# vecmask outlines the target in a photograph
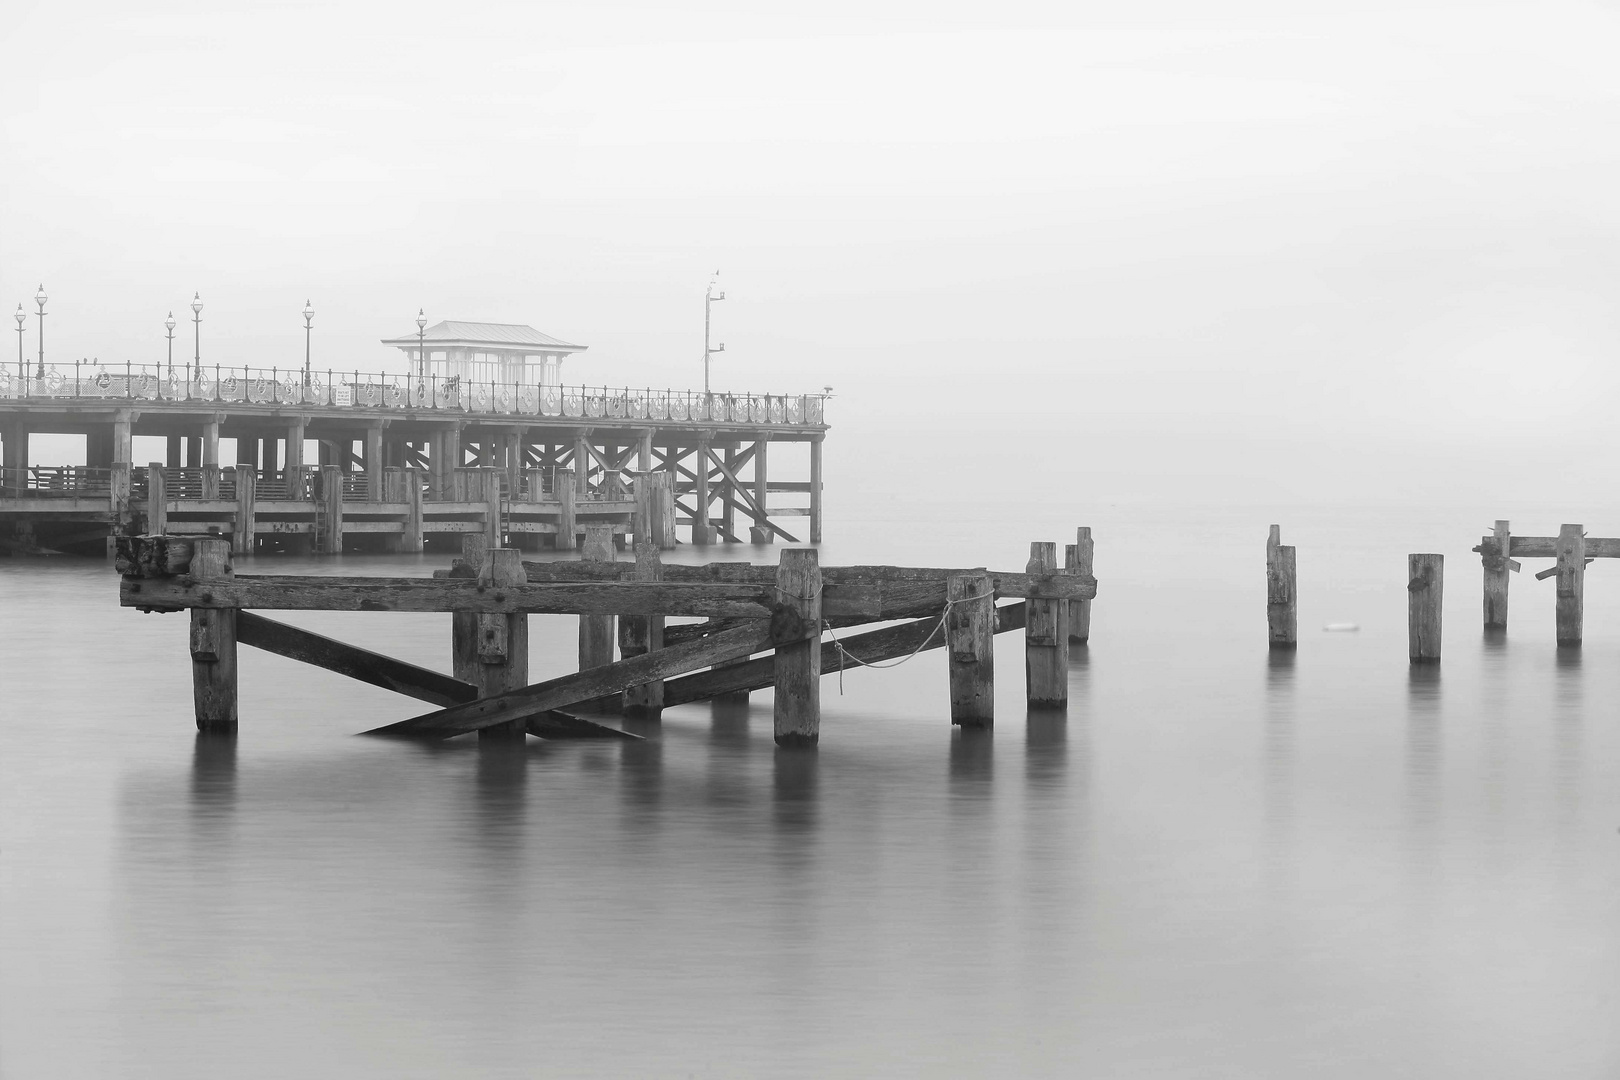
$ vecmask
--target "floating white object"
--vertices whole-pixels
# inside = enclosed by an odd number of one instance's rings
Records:
[[[1358,624],[1350,622],[1342,622],[1340,623],[1332,623],[1326,624],[1323,628],[1324,632],[1356,632],[1360,629]]]

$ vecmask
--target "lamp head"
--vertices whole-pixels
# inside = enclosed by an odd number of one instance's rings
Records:
[[[48,300],[47,295],[41,283],[34,298],[42,311]]]
[[[191,305],[190,305],[195,314],[200,316],[200,312],[203,308],[203,304],[200,300],[200,293],[194,294],[194,299]]]
[[[306,299],[306,304],[302,310],[302,314],[306,321],[312,321],[314,310],[310,301]]]
[[[419,309],[419,313],[415,321],[420,331],[425,331],[425,327],[428,321],[425,315],[425,309]]]
[[[19,327],[20,332],[26,320],[26,315],[20,302],[15,317]]]
[[[171,311],[165,321],[166,329],[172,332],[176,325],[176,321]]]

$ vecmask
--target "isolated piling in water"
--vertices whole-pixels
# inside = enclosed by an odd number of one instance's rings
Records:
[[[983,570],[949,575],[946,580],[946,593],[949,609],[944,628],[947,639],[951,718],[953,725],[990,726],[994,718],[994,636],[996,625],[995,600],[989,574]]]
[[[192,662],[195,716],[198,730],[208,732],[235,733],[238,722],[237,612],[232,609],[191,608],[190,613],[189,645]],[[234,576],[230,560],[230,544],[222,539],[200,538],[194,541],[190,576],[200,582],[230,578]]]
[[[1509,520],[1497,520],[1491,537],[1484,539],[1481,545],[1481,555],[1484,582],[1483,619],[1485,629],[1506,630],[1508,623],[1509,575],[1513,564],[1510,558],[1511,538]]]
[[[619,620],[619,645],[621,658],[626,659],[663,648],[665,618],[661,615],[621,616]],[[626,688],[623,694],[623,708],[628,715],[657,718],[664,706],[664,684],[661,680]],[[637,543],[635,549],[635,567],[633,581],[663,581],[662,566],[656,546],[650,543]]]
[[[1078,527],[1076,544],[1065,546],[1065,568],[1073,573],[1091,577],[1094,572],[1094,546],[1091,527]],[[1069,642],[1082,644],[1088,642],[1092,600],[1087,600],[1069,601]]]
[[[1584,574],[1586,564],[1584,527],[1579,524],[1563,524],[1556,541],[1556,627],[1557,645],[1561,647],[1580,647],[1583,635]]]
[[[1026,696],[1030,707],[1063,707],[1067,705],[1069,648],[1067,601],[1032,599],[1027,602],[1026,643]],[[1051,542],[1033,542],[1026,572],[1033,576],[1050,576],[1057,572],[1056,544]]]
[[[1270,529],[1266,550],[1267,582],[1267,613],[1269,645],[1271,649],[1294,649],[1297,645],[1297,578],[1294,546],[1283,546],[1280,541],[1280,526],[1273,524]]]
[[[784,633],[804,632],[805,639],[776,647],[774,659],[774,734],[778,746],[814,746],[819,740],[820,701],[822,580],[817,551],[808,547],[783,549],[779,563],[777,583],[778,610],[771,622],[784,624]]]
[[[527,614],[477,614],[477,663],[474,682],[478,687],[480,697],[488,697],[519,689],[528,684],[528,655],[529,651]],[[527,585],[527,577],[521,562],[521,553],[516,549],[496,548],[488,551],[477,580],[487,588],[497,591],[503,586]],[[479,729],[480,741],[499,740],[521,741],[526,738],[527,719],[519,719]]]
[[[1412,664],[1438,662],[1441,656],[1443,583],[1443,556],[1439,554],[1410,554],[1408,558],[1409,566],[1409,654]]]
[[[580,670],[612,663],[614,658],[615,617],[611,615],[580,615],[578,652]],[[586,526],[584,543],[581,550],[582,562],[612,562],[617,560],[610,527],[603,525]]]

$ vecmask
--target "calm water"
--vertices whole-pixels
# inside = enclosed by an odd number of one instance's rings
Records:
[[[1481,638],[1476,543],[1491,514],[1284,510],[1157,513],[1120,507],[1032,514],[1015,536],[922,504],[832,522],[822,559],[1023,567],[1029,538],[1064,539],[1081,520],[1097,527],[1100,580],[1091,646],[1074,657],[1068,716],[1024,712],[1020,637],[1000,640],[994,735],[950,729],[942,652],[892,670],[826,679],[820,751],[778,752],[767,691],[743,709],[671,709],[643,744],[539,742],[491,753],[467,738],[430,749],[350,735],[421,710],[408,700],[244,649],[241,735],[233,745],[198,741],[191,722],[184,619],[118,609],[112,572],[93,562],[0,560],[0,1070],[6,1077],[601,1076],[1614,1077],[1620,1065],[1620,569],[1596,563],[1589,573],[1587,646],[1577,654],[1552,647],[1552,583],[1514,578],[1512,635],[1504,642]],[[1405,552],[1446,552],[1446,656],[1438,677],[1412,677],[1405,658]],[[310,614],[290,620],[447,669],[449,617]],[[1302,647],[1290,663],[1265,651],[1263,543],[1271,519],[1300,550]],[[570,619],[533,619],[534,677],[568,671],[575,646]],[[349,558],[323,571],[425,573],[444,559]],[[1555,533],[1555,513],[1515,527]]]

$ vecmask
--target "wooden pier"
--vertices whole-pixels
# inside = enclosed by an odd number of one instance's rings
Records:
[[[678,391],[487,384],[326,372],[309,384],[284,372],[215,368],[185,383],[147,370],[35,379],[0,372],[0,551],[108,550],[116,536],[160,534],[214,536],[231,540],[234,552],[456,549],[457,534],[476,532],[522,550],[575,549],[592,525],[606,525],[621,543],[630,542],[638,499],[648,517],[651,543],[818,543],[822,532],[822,446],[826,433],[823,395],[707,394]],[[85,440],[85,467],[32,464],[31,437],[45,434],[79,436]],[[160,461],[136,461],[133,439],[161,436],[166,452]],[[235,440],[235,462],[220,460],[221,440]],[[304,461],[310,442],[318,446],[317,461]]]
[[[478,731],[483,739],[629,736],[580,714],[625,709],[653,718],[665,707],[775,687],[775,739],[782,745],[815,745],[820,734],[820,678],[854,667],[899,661],[935,648],[948,647],[950,721],[962,725],[988,726],[994,719],[994,633],[1026,629],[1026,699],[1032,708],[1066,705],[1069,605],[1095,597],[1095,577],[1055,565],[1055,544],[1037,543],[1023,573],[882,566],[821,567],[815,549],[785,548],[776,567],[728,561],[695,567],[662,564],[655,543],[637,543],[634,562],[616,560],[605,528],[593,526],[579,561],[524,562],[516,549],[491,545],[483,533],[463,537],[463,556],[453,567],[430,578],[236,575],[229,542],[214,537],[137,536],[117,540],[121,604],[151,612],[188,612],[196,721],[201,730],[234,731],[238,723],[238,644],[268,650],[430,703],[437,708],[370,733],[436,739]],[[450,676],[275,621],[256,611],[325,610],[453,613]],[[528,618],[564,614],[580,621],[580,670],[572,675],[528,682]],[[851,634],[851,627],[891,624]]]

